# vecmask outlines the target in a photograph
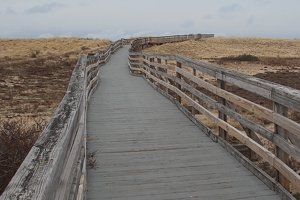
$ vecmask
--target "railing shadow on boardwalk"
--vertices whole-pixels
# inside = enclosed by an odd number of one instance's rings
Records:
[[[114,52],[124,44],[131,44],[131,50],[129,54],[129,67],[133,75],[142,75],[151,85],[177,105],[179,109],[183,112],[210,137],[222,146],[273,190],[277,192],[283,199],[294,199],[285,189],[287,180],[291,182],[295,187],[299,188],[300,178],[285,162],[288,155],[299,161],[299,124],[286,117],[288,107],[300,113],[300,92],[293,89],[261,80],[242,74],[207,64],[178,55],[149,54],[136,52],[150,45],[189,40],[195,40],[207,37],[214,37],[210,34],[189,35],[143,38],[132,41],[124,39],[115,42],[103,51],[99,51],[92,55],[85,55],[81,56],[73,72],[68,89],[65,96],[45,129],[5,190],[0,199],[83,199],[86,187],[86,110],[89,98],[96,87],[98,82],[99,67],[108,61],[110,54]],[[233,135],[254,152],[267,161],[278,170],[278,180],[285,186],[283,187],[263,172],[226,141],[227,134]],[[274,102],[274,110],[269,110],[226,91],[226,82],[240,87],[270,99]],[[238,112],[235,105],[242,107],[276,124],[275,133],[244,117]],[[216,123],[220,128],[220,134],[215,134],[194,116],[198,111]],[[268,139],[276,145],[278,154],[274,155],[259,144],[255,134],[259,134]],[[247,136],[226,122],[226,116],[233,118],[248,128]],[[197,71],[202,72],[218,79],[218,85],[214,87],[196,76]],[[209,110],[199,104],[200,101],[207,102],[219,111],[219,117],[215,117]],[[202,87],[218,96],[218,101],[214,100],[197,90],[196,86]],[[189,103],[191,109],[186,109],[181,102],[181,98]],[[175,61],[176,66],[171,64],[171,60]]]

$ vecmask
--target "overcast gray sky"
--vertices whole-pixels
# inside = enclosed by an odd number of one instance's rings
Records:
[[[127,38],[133,36],[154,36],[197,33],[213,33],[218,36],[243,36],[260,37],[283,38],[300,38],[300,0],[62,0],[58,1],[34,0],[0,0],[1,5],[0,10],[0,38],[23,38],[54,37],[89,37],[116,40],[122,38]]]

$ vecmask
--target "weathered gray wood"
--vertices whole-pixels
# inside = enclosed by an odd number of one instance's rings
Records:
[[[290,183],[288,179],[281,173],[277,170],[276,175],[276,179],[282,186],[288,190],[289,190],[290,186]],[[287,164],[289,161],[289,155],[280,148],[277,146],[276,145],[275,151],[275,155],[285,163]],[[286,116],[288,115],[288,111],[287,107],[284,106],[274,102],[273,105],[274,112],[275,112],[281,115]],[[275,135],[276,134],[280,135],[283,139],[287,140],[288,139],[288,135],[286,130],[282,127],[281,127],[276,124],[274,126]]]
[[[158,63],[153,63],[152,65],[156,67],[158,67],[170,70],[175,70],[175,66],[171,65],[164,64]],[[148,61],[144,59],[143,61],[149,64],[149,62]],[[157,58],[160,59],[162,58]]]
[[[81,124],[76,134],[76,137],[73,144],[72,143],[72,148],[70,154],[67,158],[68,159],[66,163],[66,165],[60,179],[58,190],[56,193],[56,195],[55,199],[68,199],[73,181],[73,174],[75,174],[75,172],[77,165],[78,159],[80,156],[81,150],[84,145],[83,143],[84,141],[84,135],[82,134],[84,130],[84,126],[82,125]]]
[[[260,156],[266,161],[268,162],[284,175],[296,188],[300,188],[300,176],[293,170],[269,151],[265,148],[256,143],[256,142],[231,125],[222,120],[218,118],[211,112],[191,99],[190,97],[176,87],[167,84],[159,79],[155,77],[150,74],[148,74],[150,78],[174,91],[178,95],[198,110],[210,120],[217,125],[221,127],[225,130],[231,135],[237,138],[241,142],[246,145],[252,150]],[[178,82],[181,80],[176,77],[176,81]]]
[[[271,189],[275,191],[283,199],[296,199],[277,182],[263,171],[234,148],[226,141],[224,139],[220,138],[215,134],[212,134],[212,132],[188,111],[180,104],[177,101],[176,104],[181,111],[190,119],[202,130],[214,141],[218,142],[221,146],[225,149],[242,164],[250,171],[254,174]],[[162,93],[163,92],[158,90],[158,91]],[[216,137],[211,137],[211,136],[215,136]],[[273,195],[272,198],[274,198]]]
[[[234,157],[241,163],[250,171],[257,177],[262,181],[271,189],[277,193],[282,199],[295,199],[292,194],[291,194],[287,191],[277,182],[271,177],[252,162],[249,160],[242,154],[235,149],[226,141],[221,138],[218,141],[219,144],[225,149]]]
[[[243,125],[264,137],[278,146],[295,158],[298,161],[300,161],[300,149],[296,146],[290,143],[286,140],[280,136],[275,134],[271,131],[263,126],[262,126],[246,117],[229,109],[210,98],[206,95],[195,89],[187,86],[186,84],[182,83],[182,86],[194,94],[200,99],[208,103],[215,108],[225,114],[237,121]],[[254,140],[256,140],[255,137]]]
[[[260,79],[234,71],[226,69],[206,63],[199,61],[194,60],[190,58],[184,56],[178,55],[176,60],[188,66],[196,69],[204,73],[212,76],[219,79],[235,85],[244,89],[260,95],[269,99],[275,102],[277,102],[290,108],[296,111],[300,112],[300,91],[289,87],[284,86],[264,80]]]
[[[192,108],[192,113],[193,115],[198,114],[200,113],[193,107]],[[195,88],[196,88],[197,84],[195,82],[191,81],[192,85],[191,86]],[[197,72],[196,74],[197,70],[195,69],[191,69],[193,70],[193,75],[196,76]],[[194,94],[192,92],[192,98],[195,102],[196,100],[196,98]]]
[[[176,66],[179,68],[182,68],[182,64],[180,62],[176,62]],[[177,79],[181,79],[181,74],[177,72],[176,73],[176,77]],[[177,94],[177,98],[176,96],[178,102],[181,103],[181,99],[180,95]],[[180,83],[179,84],[177,81],[176,86],[179,90],[181,90],[181,86]]]
[[[166,43],[175,42],[179,42],[188,40],[192,40],[197,39],[202,37],[205,38],[214,37],[214,34],[199,34],[193,35],[195,34],[192,34],[188,35],[178,35],[172,36],[154,37],[146,37],[134,39],[131,43],[131,47],[129,51],[131,52],[138,51],[142,50],[144,46],[148,47],[148,46]]]
[[[221,80],[217,79],[217,87],[223,90],[226,90],[226,82],[225,82]],[[220,126],[219,128],[219,137],[220,135],[223,139],[227,140],[227,131],[223,129]],[[227,116],[223,113],[219,111],[218,112],[218,117],[222,120],[226,122],[227,122]],[[226,100],[223,98],[219,96],[218,97],[218,103],[222,105],[226,105]]]
[[[240,124],[245,132],[248,136],[249,137],[262,146],[263,146],[263,144],[260,139],[259,139],[254,131],[240,123]],[[239,109],[233,104],[231,102],[227,101],[226,104],[230,109],[237,113],[241,113]],[[249,152],[250,154],[250,158],[253,159],[257,159],[258,157],[256,153],[250,150]]]
[[[97,89],[91,98],[88,113],[87,125],[88,143],[89,151],[98,150],[95,157],[99,165],[94,169],[89,169],[87,178],[88,186],[88,199],[107,199],[111,198],[118,199],[173,199],[193,196],[229,199],[235,197],[237,189],[241,191],[238,197],[260,197],[276,195],[271,191],[240,164],[228,154],[217,144],[204,134],[188,119],[180,111],[177,107],[157,92],[144,80],[138,77],[130,76],[126,67],[126,52],[125,48],[111,57],[110,62],[101,68],[101,77]],[[168,95],[163,91],[150,82],[156,89]],[[151,76],[150,71],[146,76]],[[278,199],[278,196],[273,196]]]
[[[300,150],[297,146],[290,143],[286,140],[280,136],[275,134],[271,131],[238,113],[233,112],[202,93],[179,79],[176,79],[176,83],[177,82],[190,92],[195,95],[200,99],[209,104],[218,110],[234,119],[239,122],[243,125],[264,137],[274,143],[292,156],[297,160],[300,161]],[[236,97],[228,92],[224,91],[220,92],[216,87],[212,85],[208,86],[209,84],[203,81],[199,81],[199,78],[193,77],[192,81],[205,84],[205,86],[201,85],[210,91],[238,104],[244,108],[245,108],[245,104],[249,104],[247,107],[258,111],[254,113],[265,113],[259,116],[264,116],[268,114],[269,117],[272,122],[272,117],[274,114],[268,109],[262,107],[246,100],[240,97]],[[156,72],[151,69],[153,73],[158,73],[163,76],[167,77],[170,79],[174,79],[175,77],[171,75],[161,72]],[[191,76],[188,76],[188,72],[183,72],[185,71],[176,67],[176,71],[178,71],[184,76],[191,78]],[[291,121],[289,118],[280,117],[282,125],[285,122]],[[280,116],[277,113],[276,116]],[[290,129],[291,127],[286,127]],[[255,141],[258,140],[254,138]]]
[[[289,131],[288,133],[288,137],[293,144],[299,148],[300,148],[300,137],[299,136],[295,136],[295,135],[290,133]]]
[[[170,54],[152,54],[144,52],[142,52],[142,56],[143,55],[149,58],[157,58],[165,60],[176,60],[176,55]]]

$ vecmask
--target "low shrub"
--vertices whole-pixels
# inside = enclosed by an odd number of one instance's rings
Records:
[[[224,57],[220,58],[221,61],[259,61],[259,58],[250,54],[243,54],[241,55],[236,56],[232,56]]]
[[[25,121],[21,119],[11,120],[5,120],[0,118],[0,195],[2,194],[8,184],[34,144],[46,125],[46,121],[39,119],[35,119],[31,122],[32,121]]]

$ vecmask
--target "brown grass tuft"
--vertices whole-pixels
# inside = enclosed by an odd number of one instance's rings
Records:
[[[39,119],[34,119],[30,121],[26,120],[25,121],[21,119],[15,120],[8,120],[0,118],[0,194],[3,192],[6,186],[14,175],[18,168],[25,158],[35,142],[46,125],[46,121]]]

